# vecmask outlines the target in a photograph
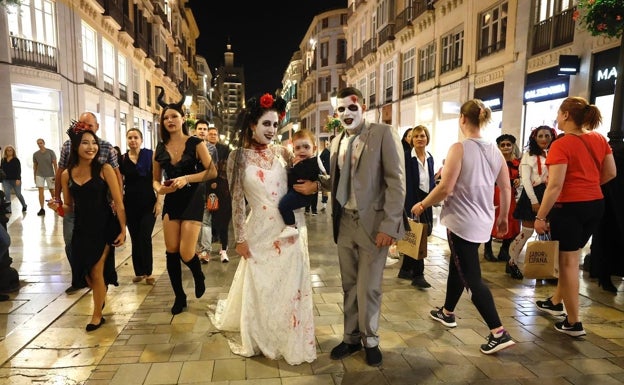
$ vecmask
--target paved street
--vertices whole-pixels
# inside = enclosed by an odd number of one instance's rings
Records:
[[[28,190],[23,192],[30,208],[23,216],[15,199],[9,225],[13,266],[20,271],[21,287],[5,302],[0,302],[0,384],[147,384],[236,384],[282,385],[387,384],[624,384],[624,284],[619,277],[613,279],[620,292],[614,295],[599,288],[596,281],[582,273],[580,293],[581,315],[588,336],[576,339],[554,331],[555,317],[544,315],[535,308],[534,301],[548,297],[555,286],[533,280],[516,281],[504,274],[504,264],[482,261],[483,274],[493,293],[503,324],[518,344],[490,357],[479,352],[479,345],[486,342],[488,329],[465,293],[456,310],[458,327],[450,330],[429,318],[429,310],[443,304],[449,254],[442,228],[436,228],[429,242],[425,273],[433,288],[423,290],[412,287],[409,281],[396,278],[400,262],[385,268],[380,334],[384,361],[380,369],[366,366],[363,352],[339,361],[329,360],[329,350],[342,340],[342,293],[329,212],[308,218],[318,357],[314,363],[295,366],[261,357],[245,358],[231,354],[227,344],[227,335],[216,330],[206,314],[207,310],[226,294],[240,258],[231,249],[229,265],[220,263],[215,253],[211,262],[204,265],[207,291],[200,300],[192,295],[193,280],[189,269],[183,269],[189,307],[180,315],[172,316],[170,312],[174,297],[165,271],[164,245],[160,220],[154,232],[155,285],[133,284],[129,242],[116,253],[120,286],[109,289],[104,312],[107,323],[95,332],[88,333],[83,329],[90,320],[92,298],[87,288],[69,295],[63,291],[70,285],[70,273],[63,249],[62,221],[48,210],[46,217],[39,217],[36,191]]]

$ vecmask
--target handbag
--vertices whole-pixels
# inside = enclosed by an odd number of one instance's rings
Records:
[[[551,240],[549,234],[538,235],[537,240],[528,242],[526,250],[523,274],[525,278],[534,279],[550,279],[559,277],[559,241],[555,240]]]
[[[214,193],[210,193],[207,198],[206,205],[206,209],[212,212],[218,210],[219,208],[219,201],[218,196]]]
[[[409,229],[406,231],[402,239],[397,241],[397,251],[402,254],[403,254],[417,260],[427,258],[427,224],[422,223],[417,220],[407,217],[407,221]]]

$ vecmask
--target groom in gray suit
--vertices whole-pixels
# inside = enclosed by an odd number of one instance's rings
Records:
[[[404,234],[403,205],[405,197],[405,177],[404,154],[397,131],[389,125],[366,122],[363,115],[366,108],[362,94],[357,88],[348,87],[338,91],[336,112],[345,130],[332,141],[330,152],[330,180],[323,183],[326,190],[331,187],[333,227],[334,240],[337,244],[344,297],[344,332],[343,341],[331,350],[330,358],[336,360],[344,358],[360,350],[364,344],[367,365],[378,366],[382,364],[382,354],[378,347],[379,341],[378,331],[382,294],[381,283],[389,246]]]

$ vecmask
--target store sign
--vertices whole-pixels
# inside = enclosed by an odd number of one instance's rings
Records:
[[[482,100],[485,106],[489,107],[492,110],[497,110],[501,108],[502,106],[502,102],[501,98],[494,98],[492,99]]]
[[[562,82],[560,83],[552,83],[544,85],[544,84],[531,88],[527,88],[524,95],[524,102],[532,102],[544,100],[555,99],[567,96],[568,92],[567,83]]]
[[[609,68],[600,68],[595,71],[595,78],[597,82],[605,81],[613,79],[614,81],[617,77],[617,67],[613,66]]]

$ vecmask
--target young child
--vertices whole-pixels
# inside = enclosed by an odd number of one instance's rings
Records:
[[[308,206],[312,199],[317,199],[317,194],[309,195],[304,195],[295,191],[292,186],[300,180],[304,180],[317,181],[321,172],[318,162],[317,156],[314,155],[316,148],[314,135],[306,129],[303,129],[294,133],[292,139],[295,158],[293,162],[293,167],[290,169],[288,177],[288,191],[280,200],[278,207],[286,226],[280,235],[280,238],[286,238],[298,235],[293,210]]]

